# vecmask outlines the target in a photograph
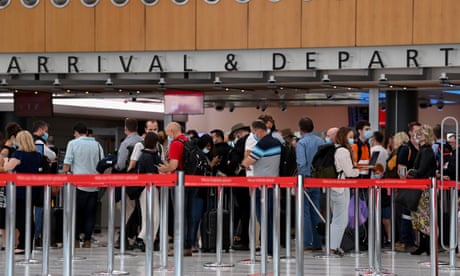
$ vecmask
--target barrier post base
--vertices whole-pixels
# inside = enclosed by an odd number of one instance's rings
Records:
[[[348,254],[348,255],[352,257],[357,257],[364,256],[368,253],[362,252],[352,252]]]
[[[253,259],[255,260],[249,259],[244,259],[246,260],[241,260],[237,263],[239,263],[243,265],[256,265],[260,264],[260,260]]]
[[[217,263],[206,263],[202,266],[206,268],[225,268],[234,267],[234,264]]]
[[[173,266],[154,266],[153,269],[156,272],[165,272],[174,271],[175,269],[175,267]]]
[[[248,274],[248,276],[272,276],[275,274],[271,273],[251,273],[253,274]]]
[[[359,275],[366,276],[370,275],[373,276],[396,276],[397,274],[390,272],[385,271],[381,271],[379,272],[374,272],[368,273],[364,272],[360,272]]]
[[[328,253],[326,252],[323,253],[314,255],[315,258],[322,259],[333,259],[342,258],[342,256],[337,255]]]
[[[283,256],[281,257],[280,258],[280,262],[285,263],[295,263],[296,259],[295,256]]]
[[[72,261],[79,261],[86,260],[86,257],[80,256],[73,256],[72,259]],[[64,261],[64,258],[62,257],[60,257],[56,260],[60,261]]]
[[[113,270],[115,271],[110,272],[108,271],[94,272],[93,275],[105,275],[109,276],[114,275],[129,275],[129,272],[121,271]]]
[[[447,266],[443,266],[440,270],[447,272],[453,271],[457,271],[460,270],[460,267],[454,266],[455,267]]]
[[[431,261],[429,260],[425,260],[427,261],[422,261],[418,262],[419,265],[429,267],[431,266]],[[449,265],[449,263],[444,261],[438,261],[438,266],[445,266]]]
[[[119,253],[115,254],[115,257],[120,258],[134,258],[138,256],[135,254],[124,252],[126,253]]]
[[[32,259],[21,259],[23,260],[18,260],[17,259],[16,264],[21,265],[31,265],[40,264],[42,263],[38,260]]]

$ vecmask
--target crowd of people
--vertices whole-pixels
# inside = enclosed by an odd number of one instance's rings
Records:
[[[273,116],[263,114],[249,124],[236,123],[227,134],[223,129],[213,129],[199,135],[197,131],[187,130],[177,122],[167,124],[164,130],[160,130],[158,121],[148,120],[141,136],[138,130],[138,120],[129,118],[124,121],[125,138],[118,147],[115,163],[106,173],[140,173],[163,174],[173,173],[184,168],[184,142],[193,141],[206,157],[210,170],[209,174],[217,177],[232,176],[279,176],[284,162],[289,162],[291,176],[299,174],[306,178],[313,177],[313,160],[319,148],[325,145],[334,145],[334,165],[338,178],[427,178],[439,176],[441,171],[446,178],[454,179],[456,175],[454,162],[458,141],[457,133],[443,134],[439,125],[433,127],[416,122],[410,123],[407,130],[393,134],[386,140],[384,133],[372,130],[370,122],[365,120],[357,121],[355,129],[345,126],[338,126],[316,133],[313,120],[308,117],[299,118],[297,136],[289,129],[277,130]],[[57,173],[56,160],[57,152],[48,133],[48,123],[37,120],[30,132],[13,122],[6,125],[6,138],[1,149],[0,171],[24,173]],[[429,233],[428,192],[422,191],[416,210],[411,210],[398,206],[396,212],[397,240],[395,249],[417,255],[429,253]],[[73,127],[73,138],[66,146],[62,170],[58,173],[87,174],[98,173],[97,167],[107,159],[103,148],[84,123],[78,122]],[[194,188],[185,190],[185,219],[184,256],[190,256],[200,248],[199,237],[204,235],[202,221],[204,212],[215,207],[215,192],[210,188]],[[126,236],[127,248],[145,250],[146,232],[146,190],[142,187],[129,187],[125,194],[117,193],[117,199],[126,199]],[[100,198],[99,188],[77,187],[75,247],[90,248],[95,227],[97,202]],[[304,195],[304,251],[323,251],[324,235],[317,228],[321,221],[321,213],[325,214],[324,193],[320,188],[306,188]],[[330,254],[343,255],[342,240],[349,223],[349,212],[351,192],[349,188],[333,187],[330,196],[331,216]],[[234,232],[232,250],[249,250],[250,193],[248,188],[232,188],[231,191],[234,201],[225,208],[233,208]],[[17,232],[16,253],[21,254],[25,248],[25,188],[17,187],[17,213],[16,226]],[[382,220],[384,247],[391,244],[391,220],[390,195],[392,191],[384,189],[382,201]],[[34,243],[36,247],[41,246],[41,212],[42,201],[39,188],[33,188],[34,218],[30,218],[34,223]],[[272,224],[273,214],[272,189],[268,189],[266,200],[268,204],[266,254],[273,255]],[[153,217],[153,229],[154,241],[158,234],[160,209],[158,188],[154,188]],[[5,228],[6,195],[4,189],[0,187],[0,230]],[[261,219],[261,190],[256,189],[256,213],[259,224]],[[295,154],[295,158],[290,161],[283,160],[286,149]],[[379,155],[374,164],[368,164],[376,151]],[[173,236],[173,225],[168,226],[169,234]]]

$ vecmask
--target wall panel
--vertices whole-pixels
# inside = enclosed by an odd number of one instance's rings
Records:
[[[96,51],[139,51],[144,50],[145,32],[145,13],[144,6],[141,1],[129,1],[127,5],[122,7],[114,6],[109,0],[100,1],[96,7],[95,30],[96,39],[95,39]]]
[[[354,46],[356,37],[356,0],[322,0],[320,1],[310,1],[302,3],[302,47],[320,47],[343,46]]]
[[[414,2],[414,44],[447,43],[460,43],[460,34],[457,23],[460,12],[460,4],[458,0],[418,0]]]
[[[45,52],[45,42],[44,38],[45,28],[45,4],[42,2],[34,8],[30,9],[23,6],[19,0],[12,0],[10,5],[7,8],[0,10],[0,26],[2,26],[2,36],[0,46],[0,52]]]
[[[301,17],[301,0],[282,0],[278,2],[272,2],[268,0],[254,0],[249,2],[249,7],[248,48],[293,48],[300,47],[301,43],[301,35],[300,31]]]
[[[357,0],[357,37],[356,42],[357,46],[388,45],[401,45],[412,44],[413,18],[413,0]]]
[[[184,5],[177,5],[168,0],[166,1],[160,1],[154,6],[145,8],[146,20],[146,35],[145,46],[146,50],[194,50],[196,47],[196,19],[196,0],[191,0]]]
[[[197,7],[197,31],[197,49],[238,49],[247,48],[247,34],[248,12],[248,4],[242,4],[235,1],[220,1],[216,4],[208,4],[203,1],[205,0],[198,0]]]
[[[81,4],[80,1],[70,1],[68,5],[63,8],[57,8],[48,1],[45,1],[46,5],[46,52],[69,52],[71,51],[86,52],[95,50],[95,42],[94,38],[95,34],[95,8],[88,8]]]

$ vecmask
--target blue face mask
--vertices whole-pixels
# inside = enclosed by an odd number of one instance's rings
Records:
[[[349,138],[348,141],[349,144],[352,145],[354,144],[354,139],[353,138]]]
[[[173,138],[169,136],[167,137],[168,143],[169,145],[173,140]]]
[[[13,146],[16,150],[19,146],[19,145],[17,141],[15,141],[13,142]]]
[[[370,130],[368,130],[364,132],[364,138],[367,139],[371,138],[372,136],[372,131]]]
[[[44,133],[41,137],[43,140],[47,141],[48,137],[48,133]]]
[[[332,143],[331,139],[329,137],[325,137],[325,142],[330,144],[331,143]]]
[[[255,140],[255,141],[259,141],[259,139],[254,133],[253,136]]]
[[[373,139],[369,139],[368,141],[370,146],[374,145],[373,144]]]
[[[203,148],[202,150],[204,154],[208,154],[209,153],[209,149],[207,148]]]

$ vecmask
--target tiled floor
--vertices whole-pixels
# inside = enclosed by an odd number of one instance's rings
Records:
[[[260,265],[242,265],[238,262],[249,257],[249,251],[233,251],[222,254],[222,263],[235,264],[233,268],[217,269],[206,269],[203,264],[216,261],[215,254],[205,253],[196,253],[191,257],[184,257],[183,267],[184,275],[245,275],[256,274],[260,272]],[[355,268],[367,267],[368,263],[367,255],[356,257],[348,255],[341,258],[327,259],[316,258],[311,252],[305,252],[304,261],[304,275],[325,275],[338,276],[359,275]],[[104,235],[95,235],[100,242],[90,249],[76,249],[76,256],[86,257],[87,259],[73,262],[73,276],[92,275],[95,271],[107,271],[107,248],[102,246],[96,246],[105,244]],[[412,256],[407,253],[396,253],[394,254],[382,254],[382,268],[387,271],[406,276],[421,275],[426,276],[430,275],[430,268],[418,264],[419,261],[428,260],[427,256]],[[134,252],[137,256],[129,258],[114,257],[114,270],[120,270],[128,272],[132,275],[140,276],[145,275],[145,255],[140,252]],[[50,249],[49,271],[51,275],[63,275],[63,263],[59,259],[62,255],[62,249]],[[41,275],[42,265],[21,265],[15,264],[15,275]],[[295,263],[282,263],[280,267],[281,275],[295,275],[296,270]],[[5,267],[5,251],[0,252],[0,275],[4,275]],[[439,275],[460,275],[460,272],[446,272],[440,266]],[[160,264],[159,252],[154,252],[154,267]],[[33,251],[33,258],[40,260],[42,256],[40,251]],[[174,275],[174,271],[167,272],[155,272],[155,275]],[[448,261],[447,253],[440,253],[440,260]],[[273,265],[270,261],[267,265],[268,273],[273,271]],[[171,266],[175,263],[172,257],[168,261]],[[285,252],[283,248],[281,252],[283,256]],[[19,255],[16,259],[24,258]]]

